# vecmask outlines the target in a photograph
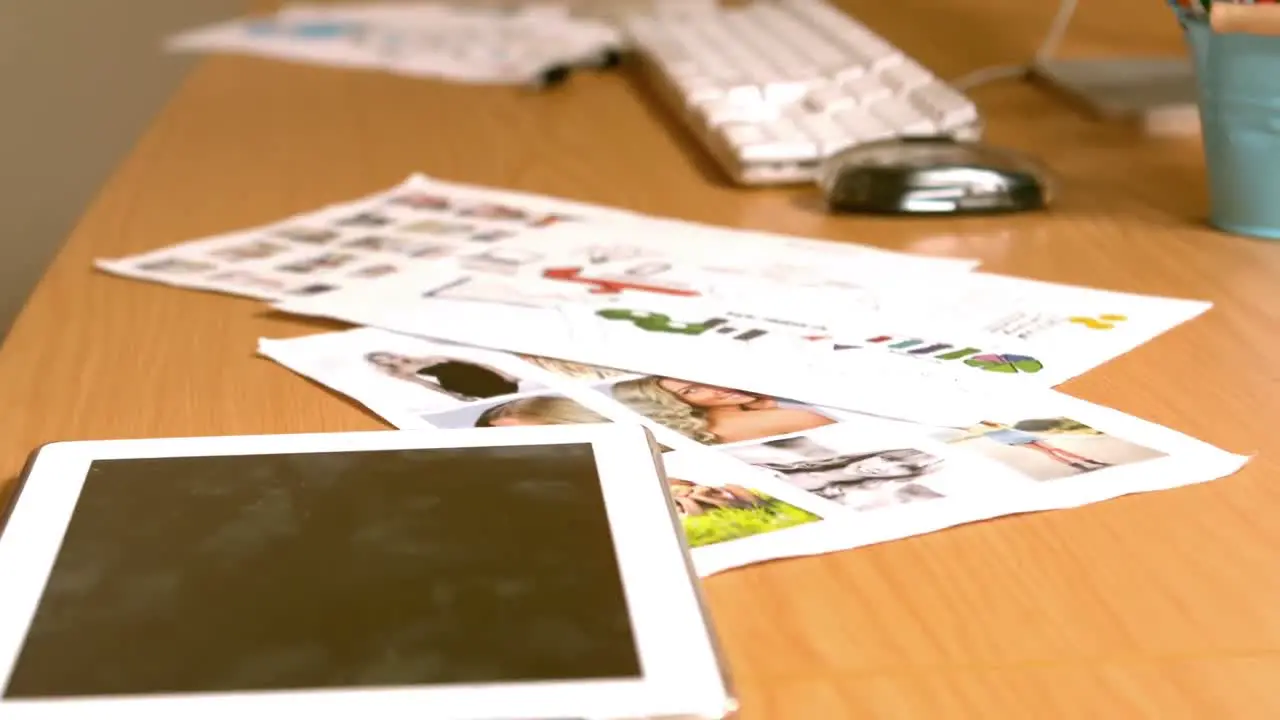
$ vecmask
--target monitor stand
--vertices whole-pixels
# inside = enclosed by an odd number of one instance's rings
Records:
[[[1159,135],[1190,135],[1199,133],[1199,120],[1196,82],[1192,62],[1186,58],[1137,58],[1133,59],[1092,59],[1070,60],[1047,59],[1037,62],[1031,69],[1032,77],[1066,94],[1103,119],[1133,119],[1139,121],[1149,133]]]

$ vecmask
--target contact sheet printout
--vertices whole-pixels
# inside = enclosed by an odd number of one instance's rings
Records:
[[[764,560],[828,552],[905,537],[1000,515],[1077,506],[1120,496],[1216,479],[1236,471],[1246,460],[1160,426],[1045,389],[969,397],[934,425],[670,377],[626,372],[535,356],[520,356],[366,328],[294,338],[260,340],[260,354],[355,400],[401,429],[621,422],[644,423],[663,446],[670,491],[702,575]]]
[[[173,245],[130,257],[98,260],[97,267],[124,276],[178,286],[277,301],[385,286],[403,277],[440,278],[457,287],[451,295],[484,300],[485,288],[506,302],[546,303],[549,288],[569,302],[601,299],[611,295],[597,277],[623,271],[626,282],[671,297],[741,293],[755,283],[863,293],[902,275],[924,278],[967,272],[977,265],[975,261],[910,255],[859,245],[736,230],[645,216],[621,210],[522,193],[489,189],[414,175],[398,186],[356,200],[285,218],[275,223]],[[650,274],[667,276],[666,282],[694,283],[695,288],[666,288],[642,283]],[[577,226],[573,233],[560,232],[566,226]]]

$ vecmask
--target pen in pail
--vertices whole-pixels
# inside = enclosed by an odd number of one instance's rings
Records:
[[[1230,233],[1280,240],[1280,4],[1240,4],[1216,2],[1203,9],[1187,10],[1196,0],[1182,5],[1178,14],[1195,59],[1204,150],[1209,180],[1211,224]]]

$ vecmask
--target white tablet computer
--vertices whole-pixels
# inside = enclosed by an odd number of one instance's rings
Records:
[[[719,718],[734,708],[649,434],[637,426],[596,425],[417,432],[382,432],[80,442],[48,445],[34,454],[0,539],[0,717],[10,720],[332,717],[392,719]]]

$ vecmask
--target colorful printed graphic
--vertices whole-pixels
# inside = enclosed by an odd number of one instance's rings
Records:
[[[985,371],[1013,374],[1020,373],[1036,373],[1043,369],[1043,364],[1034,358],[1028,356],[1009,354],[984,354],[964,360],[965,365],[981,369]]]
[[[955,348],[952,344],[915,338],[881,335],[866,339],[867,345],[836,343],[833,349],[838,351],[861,349],[865,347],[880,347],[895,353],[943,361],[964,360],[964,365],[989,372],[1033,374],[1043,370],[1044,364],[1034,357],[1014,354],[987,353],[976,347]],[[595,315],[608,320],[628,321],[639,329],[652,332],[699,336],[709,333],[721,335],[740,341],[751,341],[769,334],[769,330],[730,325],[730,319],[723,317],[713,317],[698,321],[678,321],[663,313],[616,308],[597,310]],[[828,335],[801,335],[802,339],[812,341],[830,339]]]
[[[1127,316],[1119,314],[1101,314],[1096,317],[1078,316],[1068,318],[1069,322],[1091,329],[1104,330],[1114,329],[1117,323],[1123,322],[1127,320]]]
[[[1032,374],[1041,371],[1044,367],[1043,363],[1031,356],[1010,354],[986,353],[977,348],[969,347],[954,349],[952,344],[928,341],[917,338],[895,338],[891,336],[877,336],[867,340],[868,343],[881,345],[892,351],[910,355],[929,356],[933,359],[947,361],[962,359],[964,365],[986,371],[1012,374],[1019,373]]]
[[[747,329],[730,326],[728,318],[714,317],[695,322],[675,321],[667,314],[645,311],[637,311],[619,308],[600,310],[595,313],[600,317],[609,320],[629,321],[636,327],[645,331],[698,336],[711,331],[719,334],[730,335],[735,339],[745,341],[755,339],[765,335],[768,331],[756,328]]]
[[[578,283],[591,286],[589,291],[593,294],[616,294],[625,290],[689,297],[695,297],[701,295],[696,290],[655,285],[624,278],[596,277],[584,277],[582,267],[546,268],[542,274],[544,278],[557,281]]]

